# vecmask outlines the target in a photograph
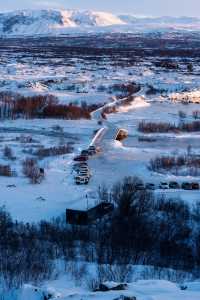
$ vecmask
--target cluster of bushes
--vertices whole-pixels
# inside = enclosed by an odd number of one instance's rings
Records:
[[[12,173],[11,166],[9,165],[2,165],[1,163],[0,168],[0,176],[12,177],[13,175],[13,171]]]
[[[128,263],[137,264],[153,265],[178,269],[192,270],[199,263],[198,252],[194,251],[194,243],[198,244],[200,237],[198,233],[194,242],[193,238],[192,229],[190,221],[193,222],[193,217],[187,205],[181,201],[173,200],[168,200],[161,198],[156,200],[153,194],[147,191],[138,191],[135,186],[142,181],[135,178],[125,178],[123,182],[120,182],[113,187],[112,194],[112,198],[116,205],[116,210],[107,228],[107,233],[100,236],[99,258],[101,263],[117,261],[121,263],[130,264]]]
[[[200,119],[200,110],[196,110],[195,112],[194,110],[192,114],[194,119]]]
[[[160,94],[164,93],[165,92],[167,91],[164,89],[158,88],[153,86],[153,85],[149,85],[147,86],[146,95],[155,95],[159,93]]]
[[[140,89],[140,85],[137,85],[139,84],[132,82],[134,83],[124,83],[114,84],[114,85],[110,87],[110,93],[114,93],[113,92],[118,94],[120,98],[127,97],[133,95],[133,94],[138,92]]]
[[[43,221],[36,225],[13,222],[10,217],[4,210],[0,210],[0,275],[8,287],[19,286],[24,283],[31,282],[40,282],[49,278],[55,269],[55,261],[62,258],[66,266],[70,262],[80,261],[80,256],[84,262],[93,262],[99,265],[116,265],[123,266],[123,272],[127,272],[126,266],[131,264],[148,265],[192,272],[195,276],[199,276],[200,258],[200,202],[191,208],[186,203],[176,199],[155,198],[154,194],[145,190],[138,191],[136,185],[142,182],[137,178],[128,177],[113,186],[111,191],[102,188],[105,199],[105,194],[115,203],[115,209],[110,217],[106,217],[98,221],[95,225],[81,226],[69,225],[61,218],[49,222]]]
[[[159,133],[178,132],[182,131],[185,132],[195,132],[200,131],[200,121],[195,121],[188,123],[181,123],[177,125],[176,124],[172,124],[168,122],[160,122],[154,123],[156,122],[149,122],[143,121],[139,123],[138,128],[139,131],[145,133]]]
[[[153,137],[140,135],[138,138],[138,141],[141,142],[156,142],[157,140],[157,139]]]
[[[26,158],[22,163],[22,169],[24,176],[25,176],[30,179],[30,183],[35,184],[40,184],[44,178],[45,174],[43,169],[38,166],[37,160],[30,158]]]
[[[56,105],[58,102],[57,98],[51,95],[40,95],[36,96],[26,97],[22,96],[16,99],[13,104],[14,105],[13,110],[13,116],[14,118],[18,117],[33,118],[39,116],[43,111],[45,107],[53,105]]]
[[[6,145],[3,150],[3,154],[4,158],[5,158],[9,160],[14,160],[15,159],[12,148]]]
[[[34,154],[40,157],[41,158],[52,156],[63,155],[68,153],[72,153],[73,149],[72,145],[71,144],[70,142],[69,144],[61,146],[55,147],[45,148],[41,148],[37,150]]]
[[[170,60],[163,60],[161,61],[156,61],[155,64],[156,67],[164,68],[168,69],[175,70],[179,69],[179,66],[177,62]]]
[[[46,118],[53,118],[72,119],[80,119],[82,118],[86,119],[90,119],[90,110],[89,112],[88,108],[83,108],[72,104],[68,105],[61,104],[58,104],[54,105],[49,105],[44,108],[42,113],[41,116],[41,117]]]
[[[1,94],[0,99],[1,104],[0,107],[0,114],[1,118],[13,118],[13,119],[21,117],[29,119],[34,118],[51,118],[74,119],[79,119],[81,118],[90,119],[90,113],[100,107],[96,104],[88,105],[83,101],[80,106],[71,103],[69,104],[60,104],[57,98],[51,95],[42,95],[26,97],[24,96],[8,94]]]
[[[150,165],[151,170],[156,171],[158,171],[162,169],[170,170],[170,169],[178,167],[178,168],[183,167],[195,167],[200,168],[200,158],[196,157],[193,157],[185,155],[180,155],[182,156],[166,156],[156,157],[156,158],[151,160]]]
[[[138,130],[141,132],[146,133],[154,133],[158,132],[159,133],[163,133],[175,131],[177,130],[177,126],[168,122],[158,122],[160,123],[141,121],[138,126]]]
[[[198,176],[200,172],[200,158],[196,157],[193,157],[189,155],[182,155],[178,156],[165,156],[157,157],[153,159],[151,159],[149,169],[156,172],[161,172],[165,170],[170,171],[174,174],[177,175],[184,173],[193,176]]]

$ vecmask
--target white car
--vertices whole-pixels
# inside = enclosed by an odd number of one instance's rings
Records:
[[[168,183],[164,182],[161,182],[159,186],[160,189],[164,190],[169,189],[169,187]]]
[[[88,184],[89,182],[89,177],[83,176],[76,176],[75,179],[75,181],[77,185],[84,184]]]
[[[88,171],[80,171],[78,174],[78,176],[82,176],[91,177],[91,173]]]

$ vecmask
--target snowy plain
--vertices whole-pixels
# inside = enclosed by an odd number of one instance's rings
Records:
[[[104,185],[110,187],[125,176],[139,176],[146,182],[154,182],[157,188],[155,193],[164,195],[171,198],[182,199],[192,206],[199,201],[200,191],[191,191],[175,190],[161,191],[157,187],[161,181],[195,181],[200,182],[200,176],[177,176],[152,172],[148,167],[150,159],[162,154],[185,154],[190,144],[194,154],[199,154],[199,133],[187,133],[149,134],[156,140],[152,143],[139,141],[140,134],[137,129],[138,123],[143,120],[158,122],[163,121],[178,124],[180,120],[179,111],[183,111],[186,115],[185,120],[189,122],[193,120],[192,112],[200,109],[199,104],[195,103],[184,104],[185,98],[199,102],[199,64],[195,63],[194,72],[188,72],[185,63],[180,62],[180,69],[173,71],[155,67],[154,62],[155,58],[142,59],[135,62],[130,66],[117,64],[119,57],[112,61],[109,56],[104,57],[99,64],[98,59],[86,63],[87,59],[74,58],[66,61],[70,64],[66,65],[65,58],[51,58],[47,62],[47,57],[39,58],[34,63],[30,53],[10,53],[7,48],[2,50],[0,69],[0,92],[10,91],[24,95],[51,94],[58,97],[61,103],[72,103],[80,105],[83,100],[89,104],[101,104],[110,103],[116,96],[112,88],[114,84],[133,82],[139,83],[142,88],[139,95],[131,104],[119,108],[117,113],[109,114],[101,126],[94,117],[90,120],[21,119],[0,121],[0,163],[9,163],[3,156],[3,147],[8,144],[12,149],[17,159],[12,163],[18,176],[10,178],[0,177],[0,184],[1,195],[0,205],[6,208],[14,220],[35,223],[65,215],[66,208],[85,209],[92,206],[97,202],[99,186]],[[49,291],[53,294],[53,298],[62,300],[115,299],[121,295],[136,296],[138,300],[200,300],[200,281],[185,283],[187,290],[181,290],[179,284],[161,280],[136,280],[129,284],[127,290],[122,292],[94,293],[84,286],[79,285],[65,274],[42,284],[39,288],[29,284],[16,291],[6,292],[4,300],[44,300],[44,291]],[[27,148],[34,148],[34,143],[27,145],[19,142],[17,138],[22,135],[27,136],[31,135],[38,145],[48,147],[55,146],[72,141],[74,149],[73,153],[44,159],[39,161],[40,166],[45,168],[47,178],[39,185],[33,185],[23,176],[21,162],[25,157]],[[88,163],[92,173],[91,182],[86,186],[79,186],[75,185],[72,169],[74,156],[89,146],[94,136],[94,132],[103,126],[107,127],[107,132],[100,142],[101,152],[91,158]],[[116,131],[119,127],[128,130],[128,138],[122,142],[115,141]],[[154,94],[147,93],[153,88],[158,91]],[[62,132],[55,132],[56,127],[62,128]]]

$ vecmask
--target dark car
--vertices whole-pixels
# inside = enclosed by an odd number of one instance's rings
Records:
[[[163,190],[169,189],[169,186],[167,182],[162,182],[159,184],[159,188]]]
[[[91,155],[95,155],[96,153],[96,147],[94,146],[89,146],[88,150],[88,154]]]
[[[145,190],[145,187],[143,183],[138,183],[140,184],[136,184],[135,187],[136,190]]]
[[[200,187],[198,182],[193,182],[194,183],[191,183],[193,191],[194,190],[199,190]]]
[[[82,150],[81,153],[82,156],[88,156],[89,154],[88,150]]]
[[[188,182],[184,182],[185,183],[182,183],[181,187],[183,188],[181,189],[188,190],[192,190],[192,184]]]
[[[153,183],[147,183],[146,185],[146,189],[149,190],[155,190],[156,188],[155,184]]]
[[[179,183],[175,182],[170,182],[169,184],[169,188],[172,189],[179,189],[180,187]]]

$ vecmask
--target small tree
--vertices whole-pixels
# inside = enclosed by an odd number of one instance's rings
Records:
[[[12,149],[8,146],[6,145],[3,150],[3,153],[4,157],[10,160],[13,159],[13,153]]]
[[[194,113],[192,114],[194,119],[197,120],[195,119],[200,119],[200,111],[198,110],[192,112]]]
[[[186,114],[184,111],[180,111],[178,112],[179,116],[180,119],[185,119],[187,115]]]
[[[193,69],[193,64],[191,63],[190,62],[187,66],[188,73],[189,71],[190,73],[193,72],[194,68]]]

